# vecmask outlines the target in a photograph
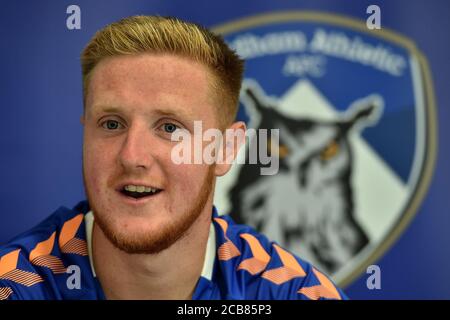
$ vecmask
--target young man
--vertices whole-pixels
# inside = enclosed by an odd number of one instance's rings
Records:
[[[343,299],[345,295],[321,272],[246,226],[237,225],[228,217],[218,215],[213,205],[215,177],[225,175],[230,168],[229,162],[178,164],[172,160],[172,151],[177,142],[172,139],[173,134],[182,131],[194,136],[194,121],[201,121],[203,130],[214,129],[245,130],[245,123],[235,121],[244,62],[217,36],[197,25],[171,18],[136,16],[109,25],[98,32],[84,50],[81,57],[83,74],[84,112],[81,121],[84,126],[83,161],[83,176],[88,201],[79,203],[73,210],[61,208],[36,227],[0,248],[0,299],[320,299]],[[235,158],[238,146],[224,142],[221,150]]]

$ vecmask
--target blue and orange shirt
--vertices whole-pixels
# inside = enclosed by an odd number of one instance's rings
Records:
[[[194,292],[193,299],[346,299],[344,293],[331,282],[329,278],[311,265],[274,243],[248,226],[235,224],[229,216],[219,216],[213,207],[211,225],[202,272]],[[0,247],[0,299],[38,299],[42,300],[53,299],[105,299],[101,285],[96,276],[92,261],[91,237],[94,218],[87,202],[83,201],[72,209],[62,207],[37,226]],[[78,270],[78,283],[72,281],[75,270]]]

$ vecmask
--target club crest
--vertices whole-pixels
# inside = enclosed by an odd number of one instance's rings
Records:
[[[332,276],[337,283],[345,286],[386,251],[415,215],[428,187],[433,170],[436,151],[435,107],[427,61],[410,40],[388,30],[368,30],[364,21],[333,15],[314,12],[291,12],[265,15],[232,22],[215,28],[246,61],[245,78],[241,92],[238,119],[246,121],[249,128],[260,129],[279,129],[279,172],[274,175],[260,175],[260,165],[235,163],[228,174],[218,179],[214,201],[220,212],[229,214],[238,222],[248,224]],[[245,157],[249,146],[241,150],[239,157]]]

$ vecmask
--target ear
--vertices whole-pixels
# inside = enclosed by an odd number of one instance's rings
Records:
[[[245,140],[246,126],[244,122],[240,121],[234,123],[225,130],[225,134],[222,145],[220,146],[221,150],[223,156],[216,162],[215,167],[215,176],[222,176],[226,174],[230,169],[232,165],[238,154],[240,148],[245,144]]]
[[[382,97],[376,94],[373,94],[358,100],[353,103],[349,108],[347,112],[347,125],[348,129],[355,128],[353,127],[360,128],[376,124],[379,120],[382,114],[384,105],[384,101]]]

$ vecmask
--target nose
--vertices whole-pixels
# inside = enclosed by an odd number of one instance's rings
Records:
[[[150,168],[154,160],[152,152],[152,139],[151,129],[146,124],[132,124],[128,129],[119,154],[118,160],[123,168],[127,171],[145,170]]]

